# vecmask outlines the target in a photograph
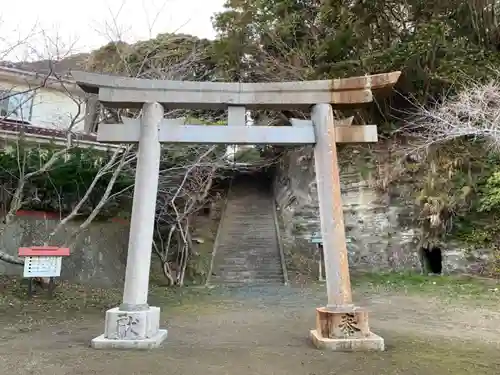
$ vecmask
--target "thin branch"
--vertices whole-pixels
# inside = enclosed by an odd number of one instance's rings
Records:
[[[457,94],[453,96],[444,97],[441,101],[430,108],[419,106],[411,121],[405,126],[398,131],[412,138],[417,143],[411,146],[411,151],[416,152],[424,150],[435,144],[442,144],[460,138],[467,137],[484,140],[492,149],[500,150],[500,81],[492,81],[487,84],[470,82],[468,87],[464,88]]]

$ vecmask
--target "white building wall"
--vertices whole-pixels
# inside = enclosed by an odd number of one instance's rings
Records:
[[[76,101],[71,98],[70,94],[53,89],[43,88],[39,88],[34,92],[30,118],[28,120],[28,106],[23,106],[22,119],[14,115],[10,116],[11,118],[26,121],[35,126],[62,129],[68,128],[71,123],[72,119],[76,118],[77,123],[73,128],[74,131],[83,130],[83,119],[85,112],[85,108],[84,103],[77,104],[82,100],[75,97]],[[30,86],[3,80],[0,80],[0,90],[16,92],[30,91]]]

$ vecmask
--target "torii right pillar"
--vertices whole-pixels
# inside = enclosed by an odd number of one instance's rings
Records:
[[[383,338],[371,332],[369,327],[367,311],[354,305],[352,299],[343,212],[336,144],[335,122],[332,108],[330,104],[316,104],[312,112],[312,121],[314,125],[316,134],[316,143],[314,151],[317,186],[325,267],[326,284],[328,300],[327,305],[316,309],[316,328],[310,331],[310,336],[315,347],[337,351],[357,351],[372,350],[383,351],[385,347]]]

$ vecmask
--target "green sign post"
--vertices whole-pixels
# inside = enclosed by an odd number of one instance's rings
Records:
[[[317,232],[315,232],[311,235],[310,239],[311,243],[320,244],[323,242],[322,239],[321,233]]]

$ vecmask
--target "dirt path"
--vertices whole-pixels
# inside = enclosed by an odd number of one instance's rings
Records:
[[[454,339],[473,340],[494,343],[500,343],[500,312],[478,306],[465,306],[444,304],[434,297],[416,297],[388,295],[381,298],[373,298],[367,302],[374,320],[372,325],[382,330],[394,330],[397,326],[397,332],[402,334],[406,333]]]
[[[254,288],[213,293],[223,301],[202,307],[197,305],[172,308],[166,307],[164,311],[164,326],[169,329],[169,337],[163,349],[148,352],[96,351],[88,347],[90,340],[102,331],[103,315],[94,313],[55,324],[26,326],[5,317],[0,334],[0,373],[59,375],[65,374],[84,375],[107,373],[107,375],[150,374],[188,375],[235,374],[241,375],[260,374],[315,375],[324,374],[367,375],[374,374],[427,375],[500,374],[500,313],[485,308],[440,302],[437,298],[426,296],[410,296],[388,293],[371,296],[361,293],[356,300],[371,309],[371,329],[385,338],[388,350],[383,353],[335,353],[319,351],[311,347],[307,338],[308,332],[314,325],[314,307],[321,304],[325,292],[309,289],[277,288]]]

